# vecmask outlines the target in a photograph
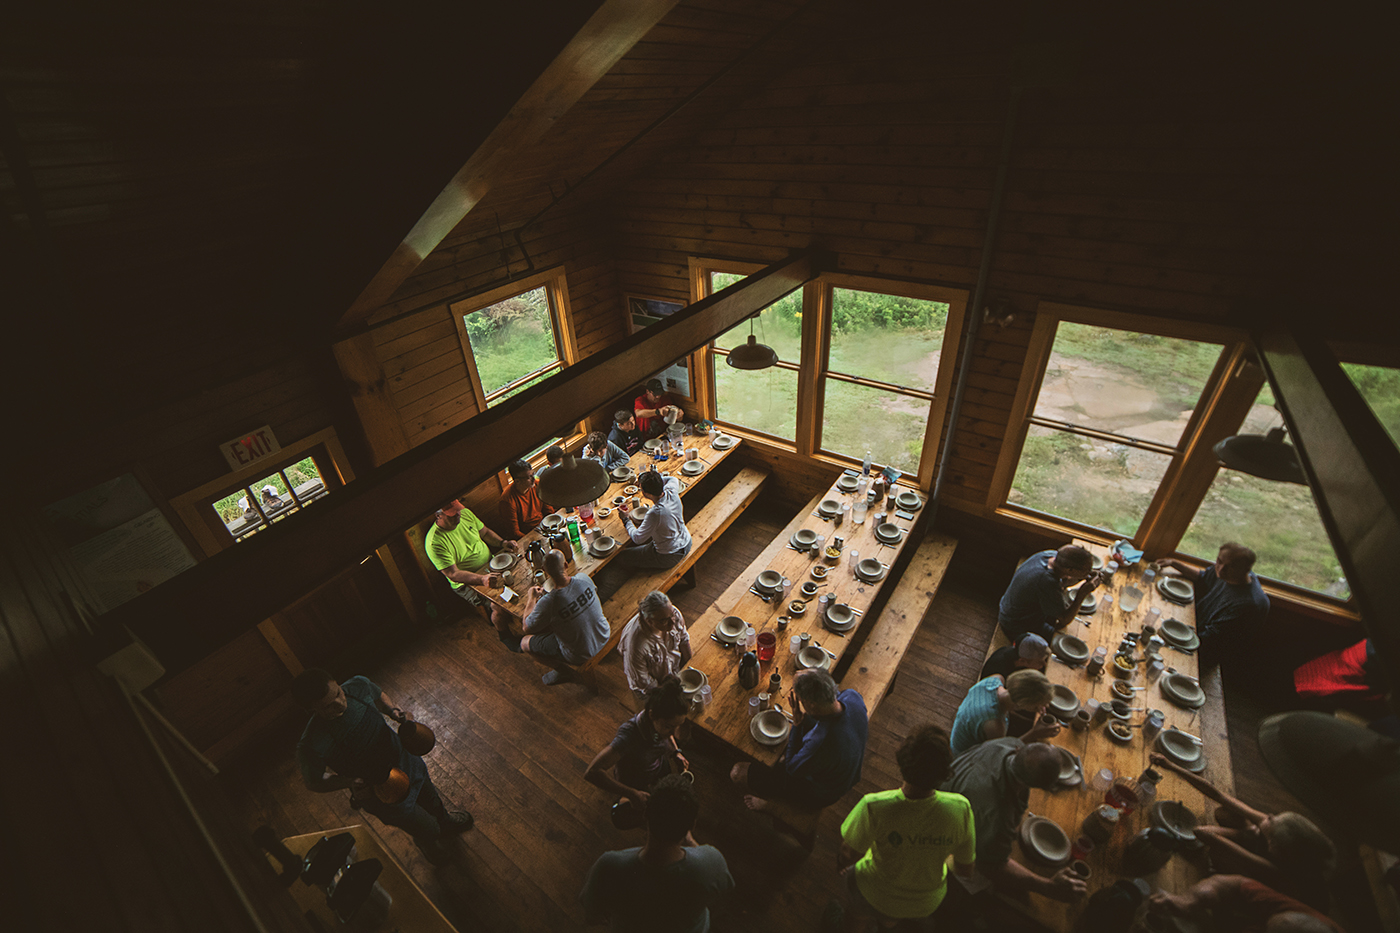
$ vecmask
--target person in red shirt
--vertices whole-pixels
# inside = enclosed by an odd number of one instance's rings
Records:
[[[499,508],[503,537],[508,540],[517,540],[538,526],[547,512],[553,512],[552,508],[542,503],[538,486],[529,463],[521,458],[512,462],[507,468],[512,480],[500,499]]]
[[[638,433],[644,438],[649,439],[659,436],[665,432],[667,426],[664,420],[667,410],[676,407],[672,401],[666,394],[662,382],[654,377],[646,383],[643,393],[634,400],[634,410]]]

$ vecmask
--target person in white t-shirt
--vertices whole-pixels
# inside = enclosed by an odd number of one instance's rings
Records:
[[[625,626],[620,643],[624,670],[628,684],[638,702],[644,702],[648,694],[668,676],[678,674],[688,663],[692,654],[688,631],[683,616],[664,592],[653,590],[639,601],[638,614]]]

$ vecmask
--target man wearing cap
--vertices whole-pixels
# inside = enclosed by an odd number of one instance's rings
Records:
[[[663,385],[659,379],[653,378],[646,383],[643,393],[634,400],[634,411],[638,430],[643,438],[653,438],[665,433],[667,426],[664,419],[668,411],[676,407],[665,393]]]
[[[982,680],[998,674],[1004,679],[1017,670],[1027,669],[1045,673],[1050,652],[1048,644],[1044,638],[1032,633],[1026,633],[1012,645],[999,648],[988,657],[980,674]]]
[[[1084,548],[1070,544],[1057,549],[1039,552],[1028,559],[1017,569],[999,605],[998,622],[1003,632],[1014,641],[1027,632],[1037,634],[1048,643],[1056,632],[1073,621],[1086,597],[1100,584],[1100,575],[1092,570],[1092,555]],[[1071,598],[1065,587],[1082,582]]]
[[[1056,747],[1037,742],[1027,744],[1017,737],[987,740],[955,759],[949,776],[939,789],[962,795],[972,804],[976,837],[976,874],[1003,890],[1032,892],[1065,901],[1073,900],[1085,892],[1086,884],[1066,866],[1050,878],[1045,878],[1011,859],[1013,842],[1028,805],[1030,788],[1047,789],[1058,783],[1061,760]],[[967,887],[978,890],[986,884],[975,881]]]
[[[509,539],[519,539],[539,525],[545,514],[554,510],[542,502],[536,480],[531,466],[526,460],[518,459],[509,464],[507,469],[512,481],[501,496],[499,508],[501,526]]]
[[[500,575],[485,572],[494,548],[515,553],[518,549],[517,541],[503,539],[483,524],[471,511],[464,508],[458,500],[452,499],[438,510],[425,538],[425,551],[430,561],[449,581],[458,595],[475,605],[482,605],[482,600],[471,586],[500,586]],[[498,615],[505,616],[504,610],[492,605],[493,625]]]
[[[428,860],[436,866],[452,857],[444,842],[444,837],[470,829],[474,820],[469,812],[448,810],[431,781],[423,758],[404,749],[396,732],[385,724],[383,714],[402,724],[411,719],[389,699],[379,686],[363,676],[356,676],[339,685],[324,669],[305,669],[292,681],[292,698],[312,715],[297,746],[297,761],[304,784],[311,792],[324,793],[350,788],[352,807],[370,812],[383,823],[407,831]],[[385,788],[394,769],[403,775],[398,800],[384,800],[379,794],[394,796]]]

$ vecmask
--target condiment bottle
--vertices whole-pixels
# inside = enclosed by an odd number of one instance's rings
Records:
[[[739,682],[744,689],[752,689],[758,686],[760,675],[760,668],[756,653],[749,651],[744,653],[739,662],[738,674]]]

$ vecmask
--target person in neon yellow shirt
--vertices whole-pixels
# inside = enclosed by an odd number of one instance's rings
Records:
[[[938,909],[946,892],[946,857],[953,855],[955,873],[970,879],[975,862],[975,834],[972,807],[963,795],[935,790],[947,777],[952,758],[947,731],[932,725],[923,727],[905,740],[895,756],[903,782],[901,788],[864,795],[844,821],[838,863],[847,879],[850,899],[846,930],[864,930],[872,916],[883,929],[895,928],[901,919],[926,919]]]

